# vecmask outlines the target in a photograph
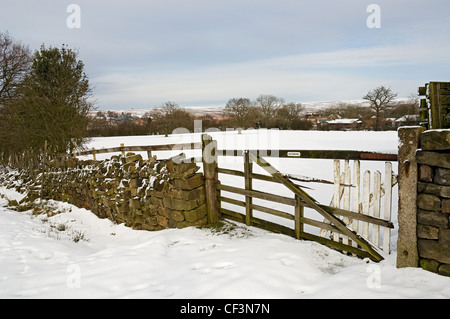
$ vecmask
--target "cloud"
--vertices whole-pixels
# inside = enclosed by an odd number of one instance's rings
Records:
[[[324,100],[357,99],[364,95],[367,91],[381,84],[391,86],[405,96],[415,91],[417,86],[423,84],[401,72],[402,68],[414,69],[429,61],[447,66],[445,52],[437,55],[433,47],[421,44],[413,44],[354,49],[286,56],[277,58],[256,60],[243,63],[232,63],[181,70],[142,70],[139,74],[127,70],[104,75],[91,80],[100,84],[97,96],[102,105],[132,105],[144,107],[159,105],[168,100],[172,100],[186,106],[219,104],[223,106],[230,97],[246,97],[253,98],[262,93],[278,95],[286,99],[299,102]]]
[[[450,71],[448,61],[450,20],[446,17],[449,0],[429,0],[425,6],[421,1],[401,0],[378,0],[381,10],[381,29],[370,29],[366,27],[367,7],[373,1],[349,0],[334,1],[262,0],[135,0],[131,1],[107,0],[77,0],[65,2],[58,0],[2,0],[0,15],[3,30],[8,29],[13,36],[37,49],[42,44],[59,46],[63,43],[79,50],[81,58],[85,63],[100,108],[150,107],[172,99],[182,105],[224,105],[229,98],[241,96],[253,98],[262,93],[273,94],[295,101],[358,99],[370,89],[381,84],[390,86],[401,95],[408,95],[425,82],[439,78],[445,81]],[[72,2],[81,7],[81,29],[73,30],[66,27],[66,8]]]

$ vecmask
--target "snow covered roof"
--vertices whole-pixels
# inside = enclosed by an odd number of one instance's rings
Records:
[[[396,122],[400,122],[415,121],[420,119],[420,116],[418,115],[406,115],[401,117],[394,121]]]
[[[333,120],[327,121],[328,124],[355,124],[362,123],[362,121],[358,119],[337,119]]]

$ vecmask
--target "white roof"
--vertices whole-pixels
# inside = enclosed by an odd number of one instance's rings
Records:
[[[327,121],[328,124],[348,124],[361,123],[363,122],[358,119],[337,119],[333,120]]]
[[[401,122],[414,121],[419,119],[421,117],[418,115],[406,115],[394,121],[397,122]]]

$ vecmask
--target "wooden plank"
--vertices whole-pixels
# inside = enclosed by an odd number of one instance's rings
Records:
[[[244,172],[236,170],[223,168],[218,168],[218,173],[222,174],[226,174],[245,178],[245,176]],[[279,184],[280,183],[271,176],[261,174],[253,173],[249,175],[252,177],[250,178],[254,179],[271,182]],[[306,180],[301,180],[304,182],[316,182],[321,183],[324,181],[318,181],[310,179]],[[299,185],[297,186],[307,189],[312,189],[310,188],[305,186]]]
[[[370,187],[371,173],[370,171],[366,171],[363,176],[363,191],[362,198],[363,196],[362,209],[362,214],[369,216],[370,214]],[[369,223],[367,222],[363,222],[362,225],[362,237],[366,239],[366,240],[369,239]]]
[[[295,230],[288,227],[284,226],[268,221],[253,217],[251,219],[252,225],[262,229],[282,234],[290,236],[295,238]]]
[[[380,218],[374,218],[373,216],[356,213],[353,212],[335,208],[328,206],[319,204],[322,208],[329,212],[335,214],[333,215],[345,216],[351,219],[369,223],[373,224],[392,229],[394,229],[394,226],[392,222]]]
[[[322,229],[335,233],[341,233],[339,229],[336,227],[328,223],[323,222],[308,218],[304,217],[302,219],[301,217],[301,222],[308,225]]]
[[[284,218],[290,220],[295,220],[295,216],[291,214],[274,209],[266,207],[260,205],[252,204],[251,207],[254,210],[260,211],[266,213],[279,217]]]
[[[74,156],[83,156],[97,154],[111,153],[115,153],[122,152],[123,156],[126,152],[163,151],[173,151],[187,149],[187,150],[192,149],[201,149],[201,143],[181,143],[179,144],[156,145],[136,146],[124,146],[111,148],[99,149],[87,151],[76,152]]]
[[[344,210],[350,211],[350,187],[344,187],[343,201],[342,205]],[[344,183],[348,185],[351,183],[351,174],[349,160],[346,160],[344,164]],[[349,218],[344,216],[343,220],[345,224],[346,225],[352,224]],[[343,243],[347,245],[348,245],[349,241],[349,240],[348,236],[344,236],[343,239]]]
[[[262,174],[252,173],[251,176],[254,179],[263,180],[261,181],[266,181],[270,182],[279,183],[279,182],[275,180],[272,176],[264,175]]]
[[[370,152],[364,152],[352,150],[253,150],[230,150],[222,149],[218,151],[219,156],[241,156],[247,151],[260,157],[262,153],[265,156],[277,158],[290,158],[313,159],[324,159],[357,160],[380,161],[397,161],[398,157],[397,154]],[[293,156],[289,154],[300,154],[300,156]]]
[[[429,95],[431,114],[431,118],[429,119],[430,129],[441,129],[442,125],[440,113],[440,84],[436,82],[433,82],[429,83]]]
[[[377,261],[383,260],[383,257],[363,238],[362,238],[357,234],[348,229],[344,223],[340,219],[335,217],[333,214],[328,212],[324,209],[310,196],[287,179],[266,161],[263,159],[251,153],[249,153],[251,159],[275,178],[285,185],[289,189],[295,194],[299,196],[299,198],[309,206],[318,212],[324,217],[326,218],[344,234],[348,236],[355,241],[364,249],[370,254],[372,260]]]
[[[282,204],[293,206],[297,205],[296,204],[296,199],[281,196],[267,193],[253,190],[247,190],[240,188],[222,184],[218,184],[217,187],[220,190],[234,193],[246,196],[250,196],[261,199],[276,202]]]
[[[391,220],[392,204],[392,189],[393,185],[392,170],[392,162],[386,162],[385,167],[385,180],[384,184],[385,188],[384,209],[384,214],[383,218],[389,221]],[[383,252],[390,254],[390,243],[391,233],[390,229],[383,229]]]
[[[219,166],[218,171],[218,173],[221,174],[233,175],[234,176],[245,177],[245,176],[244,172],[236,170],[230,169],[220,168]]]
[[[331,206],[335,208],[340,208],[341,190],[340,184],[341,184],[340,164],[340,160],[334,160],[333,164],[334,174],[334,188],[333,203]],[[333,233],[333,240],[335,241],[339,241],[340,237],[338,233]]]
[[[440,82],[441,88],[441,90],[449,90],[450,92],[450,82]]]
[[[219,201],[229,203],[237,206],[246,207],[246,205],[245,201],[241,201],[234,199],[222,196],[219,196],[218,199]]]
[[[252,217],[251,224],[252,222],[252,226],[273,232],[280,233],[292,237],[296,238],[295,230],[291,229],[291,228],[258,218]],[[239,222],[243,224],[247,223],[245,215],[223,208],[221,207],[220,212],[224,218]]]
[[[353,183],[354,187],[352,197],[352,211],[357,214],[359,215],[360,213],[359,207],[360,201],[361,182],[360,175],[360,163],[359,159],[354,161],[353,174]],[[359,220],[355,218],[353,219],[352,228],[357,234],[359,231]]]
[[[250,178],[254,179],[271,182],[280,184],[280,183],[271,176],[261,174],[253,173],[249,175],[252,177]],[[218,168],[218,173],[222,174],[226,174],[241,177],[245,177],[245,176],[244,172],[232,169]],[[311,179],[307,179],[309,180],[301,180],[304,182],[316,182],[321,183],[324,181],[318,181]],[[299,187],[307,189],[312,189],[310,188],[302,185],[298,185]]]
[[[253,227],[255,227],[274,232],[279,233],[290,236],[295,238],[295,231],[288,227],[284,226],[268,221],[253,217],[251,221]],[[246,216],[244,215],[227,209],[221,208],[220,211],[223,217],[229,219],[245,224],[246,222]]]
[[[373,257],[369,252],[362,250],[358,248],[347,245],[324,238],[314,235],[306,233],[302,233],[302,239],[307,240],[314,241],[332,248],[339,250],[348,252],[356,255],[362,258],[368,258],[373,259]]]
[[[245,215],[229,210],[221,207],[220,209],[219,207],[219,211],[223,217],[229,219],[245,224]]]
[[[252,180],[251,176],[253,169],[253,163],[250,161],[248,152],[244,152],[244,167],[245,189],[248,190],[252,190]],[[245,199],[246,203],[246,222],[247,226],[251,226],[251,220],[253,216],[252,203],[252,197],[247,195]]]
[[[377,170],[374,175],[374,192],[373,190],[374,198],[373,213],[373,217],[378,218],[380,217],[381,211],[381,173]],[[378,247],[379,247],[380,237],[380,227],[377,225],[373,225],[373,238],[372,242]]]
[[[441,94],[440,99],[441,105],[446,105],[450,104],[450,95],[442,95],[442,91],[441,89]]]
[[[295,216],[295,230],[296,238],[299,239],[301,238],[301,235],[304,231],[304,225],[302,221],[304,217],[304,208],[302,204],[301,200],[297,195],[296,197]]]
[[[362,209],[361,213],[366,216],[370,216],[370,204],[371,194],[370,189],[371,173],[370,171],[366,171],[363,175],[363,180],[362,201]],[[366,239],[369,239],[369,223],[367,222],[363,222],[362,225],[362,237]]]

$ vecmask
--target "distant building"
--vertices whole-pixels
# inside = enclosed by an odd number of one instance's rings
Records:
[[[396,125],[396,118],[386,118],[385,121],[385,129],[390,130],[395,130],[397,128]]]
[[[420,125],[421,121],[421,120],[419,115],[405,115],[396,120],[395,121],[395,129],[397,129],[402,126]]]
[[[348,131],[353,130],[358,130],[362,129],[363,125],[363,122],[359,119],[335,119],[333,120],[329,120],[324,123],[322,123],[321,128],[323,130]]]

